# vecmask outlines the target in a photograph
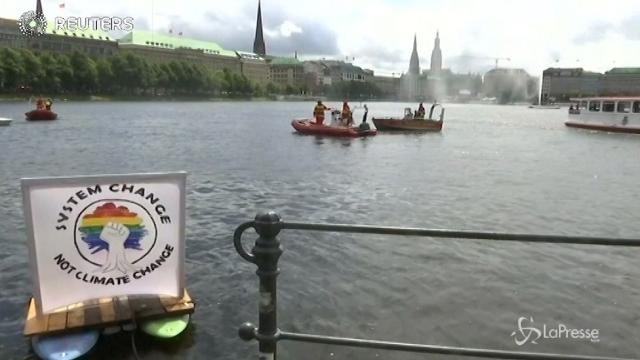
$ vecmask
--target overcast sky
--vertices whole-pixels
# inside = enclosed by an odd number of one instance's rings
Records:
[[[546,67],[580,67],[594,71],[604,71],[616,66],[640,66],[640,2],[636,0],[593,1],[583,0],[566,1],[540,0],[529,1],[495,0],[326,0],[320,1],[284,0],[262,0],[262,8],[266,47],[269,54],[293,56],[295,50],[303,58],[355,59],[354,63],[385,75],[407,71],[413,42],[413,34],[417,34],[421,68],[428,68],[435,32],[440,31],[443,66],[456,72],[485,71],[495,66],[495,58],[510,58],[500,60],[500,66],[525,68],[531,75],[538,75]],[[167,33],[171,27],[175,33],[182,31],[184,36],[215,42],[228,49],[251,51],[254,37],[257,0],[42,0],[45,14],[49,20],[57,16],[132,16],[135,28]],[[18,18],[29,2],[34,9],[36,0],[1,0],[0,17]]]

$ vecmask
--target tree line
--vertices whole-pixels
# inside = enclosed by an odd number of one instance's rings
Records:
[[[139,96],[200,96],[259,97],[280,94],[289,95],[309,93],[306,85],[299,86],[283,85],[271,82],[263,85],[250,81],[245,75],[226,70],[214,71],[199,64],[183,61],[173,61],[161,64],[151,62],[141,56],[130,53],[122,53],[106,58],[93,58],[79,51],[68,54],[41,52],[35,52],[25,49],[3,48],[0,52],[0,93],[21,93],[37,95],[59,95],[63,94]],[[322,89],[323,93],[334,98],[366,99],[380,97],[380,91],[371,83],[343,82]]]
[[[0,92],[9,93],[21,92],[39,94],[132,95],[239,96],[264,96],[270,94],[297,94],[305,90],[301,88],[270,83],[263,87],[250,81],[245,75],[224,70],[220,71],[213,71],[201,65],[184,61],[173,61],[162,64],[153,63],[138,55],[125,53],[106,58],[95,59],[77,51],[70,54],[35,52],[25,49],[2,48],[0,52]]]

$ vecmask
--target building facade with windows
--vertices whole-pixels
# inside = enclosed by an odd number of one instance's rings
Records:
[[[118,51],[118,45],[117,41],[105,32],[88,29],[75,31],[57,30],[51,22],[47,23],[46,33],[40,36],[30,38],[21,34],[18,25],[17,20],[0,18],[0,47],[19,48],[27,49],[33,51],[42,51],[67,54],[77,51],[85,53],[88,55],[98,57],[115,55]]]
[[[286,86],[303,86],[305,83],[304,64],[296,58],[275,57],[270,60],[269,68],[270,66],[270,80],[275,83]]]
[[[185,61],[202,65],[206,68],[213,71],[221,71],[226,69],[232,72],[241,73],[241,62],[236,52],[224,49],[215,43],[187,38],[180,36],[171,36],[144,31],[134,30],[118,40],[118,45],[121,52],[130,52],[141,56],[153,63],[165,63],[173,61]]]

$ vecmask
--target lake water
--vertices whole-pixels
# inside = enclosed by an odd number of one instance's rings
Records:
[[[55,103],[60,121],[32,123],[23,120],[27,104],[0,103],[0,116],[14,118],[12,126],[0,128],[0,275],[2,279],[0,317],[0,359],[22,359],[31,356],[28,343],[21,335],[31,285],[19,178],[27,177],[187,170],[187,286],[198,302],[189,332],[174,342],[160,342],[138,335],[137,342],[142,359],[249,359],[257,350],[257,343],[245,343],[237,337],[238,326],[245,321],[257,322],[257,279],[254,266],[243,261],[232,247],[232,233],[238,224],[252,219],[259,210],[276,210],[285,221],[326,222],[588,236],[637,237],[640,233],[640,136],[588,132],[565,128],[566,110],[535,110],[520,106],[447,105],[442,134],[379,134],[373,138],[339,139],[296,135],[290,125],[291,118],[311,116],[314,103],[253,102]],[[640,357],[640,272],[638,248],[489,242],[288,231],[279,235],[285,251],[280,261],[279,294],[279,325],[282,330],[319,334],[455,346],[629,357]],[[432,356],[283,342],[278,348],[281,359],[426,359]],[[540,339],[537,344],[516,345],[512,336],[520,316],[533,317],[537,326],[599,329],[599,342],[570,339]],[[91,359],[133,359],[127,333],[102,339]],[[370,116],[396,116],[407,104],[369,102]],[[363,108],[355,108],[355,116],[359,121]]]

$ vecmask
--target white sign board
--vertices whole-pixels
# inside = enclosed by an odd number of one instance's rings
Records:
[[[183,295],[184,263],[185,191],[186,173],[167,173],[53,178],[23,179],[22,185],[25,216],[30,245],[30,259],[36,304],[39,312],[48,313],[71,304],[92,299],[128,295],[165,295],[178,297]]]

